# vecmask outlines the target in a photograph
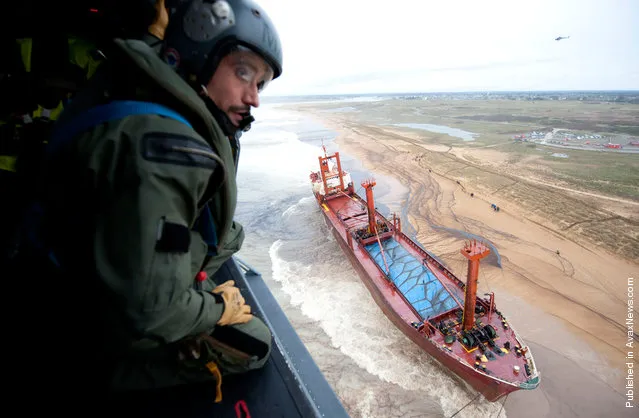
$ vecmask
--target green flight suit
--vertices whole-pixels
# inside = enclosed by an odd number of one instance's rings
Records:
[[[173,109],[187,119],[193,128],[179,121],[153,114],[130,116],[105,123],[79,135],[63,150],[64,160],[51,168],[52,173],[66,173],[51,181],[50,189],[56,196],[51,200],[55,219],[70,218],[77,229],[65,227],[53,236],[55,242],[64,241],[56,247],[61,265],[78,278],[91,266],[81,260],[91,259],[97,282],[92,288],[101,295],[93,303],[103,336],[98,349],[112,369],[107,372],[111,390],[156,388],[216,379],[203,364],[212,359],[224,375],[263,367],[270,353],[271,333],[263,322],[255,317],[247,323],[225,327],[215,326],[223,312],[223,303],[208,291],[215,287],[212,277],[222,264],[239,250],[244,238],[242,226],[233,220],[237,200],[236,171],[233,149],[203,101],[145,42],[137,40],[116,40],[119,51],[100,68],[91,86],[79,94],[61,115],[59,123],[63,124],[87,109],[113,99],[155,102]],[[178,361],[178,348],[184,340],[202,333],[224,336],[226,348],[206,344],[199,361]],[[218,242],[216,253],[205,263],[208,246],[194,226],[207,200],[215,223]],[[197,288],[195,278],[199,271],[207,271],[209,278]],[[69,205],[84,218],[81,223],[69,213]],[[239,334],[242,347],[232,347]]]

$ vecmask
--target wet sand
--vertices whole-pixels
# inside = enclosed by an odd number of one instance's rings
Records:
[[[485,263],[481,267],[478,293],[495,292],[497,305],[518,332],[530,346],[541,374],[542,383],[537,390],[516,392],[506,399],[505,407],[509,417],[563,417],[636,416],[634,408],[625,408],[627,366],[627,335],[625,323],[627,314],[627,277],[638,277],[639,264],[607,251],[604,244],[597,246],[564,234],[550,222],[526,212],[519,203],[496,197],[486,185],[474,184],[471,177],[459,183],[446,166],[438,166],[428,153],[449,153],[464,161],[481,160],[485,151],[453,148],[429,144],[415,146],[414,139],[401,132],[357,123],[343,115],[321,113],[306,109],[305,115],[314,118],[339,134],[335,142],[343,151],[355,157],[370,171],[394,177],[409,189],[409,200],[397,204],[405,208],[410,223],[415,227],[417,240],[447,263],[458,276],[465,277],[466,266],[460,252],[462,240],[442,227],[482,236],[498,248],[502,267]],[[491,202],[501,207],[499,213],[490,208]],[[499,157],[496,153],[493,168],[500,166]],[[537,187],[530,181],[525,187]],[[545,191],[539,184],[539,194]],[[637,316],[636,303],[633,312]]]

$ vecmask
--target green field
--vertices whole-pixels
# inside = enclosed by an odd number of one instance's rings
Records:
[[[409,128],[394,128],[418,136],[425,144],[438,144],[465,148],[490,148],[510,154],[507,160],[510,165],[528,161],[533,157],[534,164],[525,164],[520,168],[548,181],[558,181],[563,185],[583,191],[590,191],[639,201],[639,153],[608,152],[576,149],[513,141],[513,135],[537,131],[548,131],[554,129],[567,129],[576,134],[598,134],[627,143],[630,139],[639,140],[639,104],[568,101],[463,100],[383,100],[385,101],[349,103],[357,112],[342,111],[334,114],[329,113],[331,109],[344,109],[344,102],[313,103],[310,107],[327,111],[326,116],[338,115],[361,123],[379,125],[410,123],[442,125],[478,134],[474,141],[466,141],[444,134]],[[568,154],[568,158],[553,158],[552,153]],[[307,105],[298,105],[298,109]]]

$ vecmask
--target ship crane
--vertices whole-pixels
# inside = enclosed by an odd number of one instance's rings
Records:
[[[376,236],[386,269],[386,274],[390,275],[390,269],[389,269],[385,254],[379,235],[376,225],[375,208],[373,190],[372,190],[376,183],[373,179],[367,180],[361,183],[362,187],[364,187],[366,191],[366,195],[368,218],[368,233],[373,234]]]

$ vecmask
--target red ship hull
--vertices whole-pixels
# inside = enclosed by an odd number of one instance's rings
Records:
[[[539,385],[539,375],[530,352],[494,305],[494,301],[478,298],[471,308],[479,306],[479,315],[474,315],[469,324],[477,323],[472,330],[477,340],[474,347],[464,337],[472,339],[464,329],[460,316],[464,304],[466,285],[401,231],[399,220],[389,220],[371,207],[365,212],[361,209],[368,203],[353,192],[352,184],[347,186],[341,177],[336,192],[330,193],[330,186],[319,172],[311,175],[315,196],[325,220],[340,246],[381,310],[403,333],[445,367],[482,394],[489,401],[493,402],[509,393],[522,389],[533,389]],[[407,291],[404,283],[410,281],[409,274],[398,273],[404,266],[405,260],[409,260],[407,265],[417,266],[425,279],[419,278],[411,284],[411,289]],[[361,231],[368,225],[375,229],[375,224],[388,226],[381,233],[362,239]],[[426,301],[427,286],[435,287],[437,303]],[[424,287],[419,289],[419,297],[415,299],[415,289],[418,285]],[[488,338],[481,330],[494,332]],[[375,249],[381,250],[377,256],[373,256]],[[372,201],[372,191],[366,196]]]

